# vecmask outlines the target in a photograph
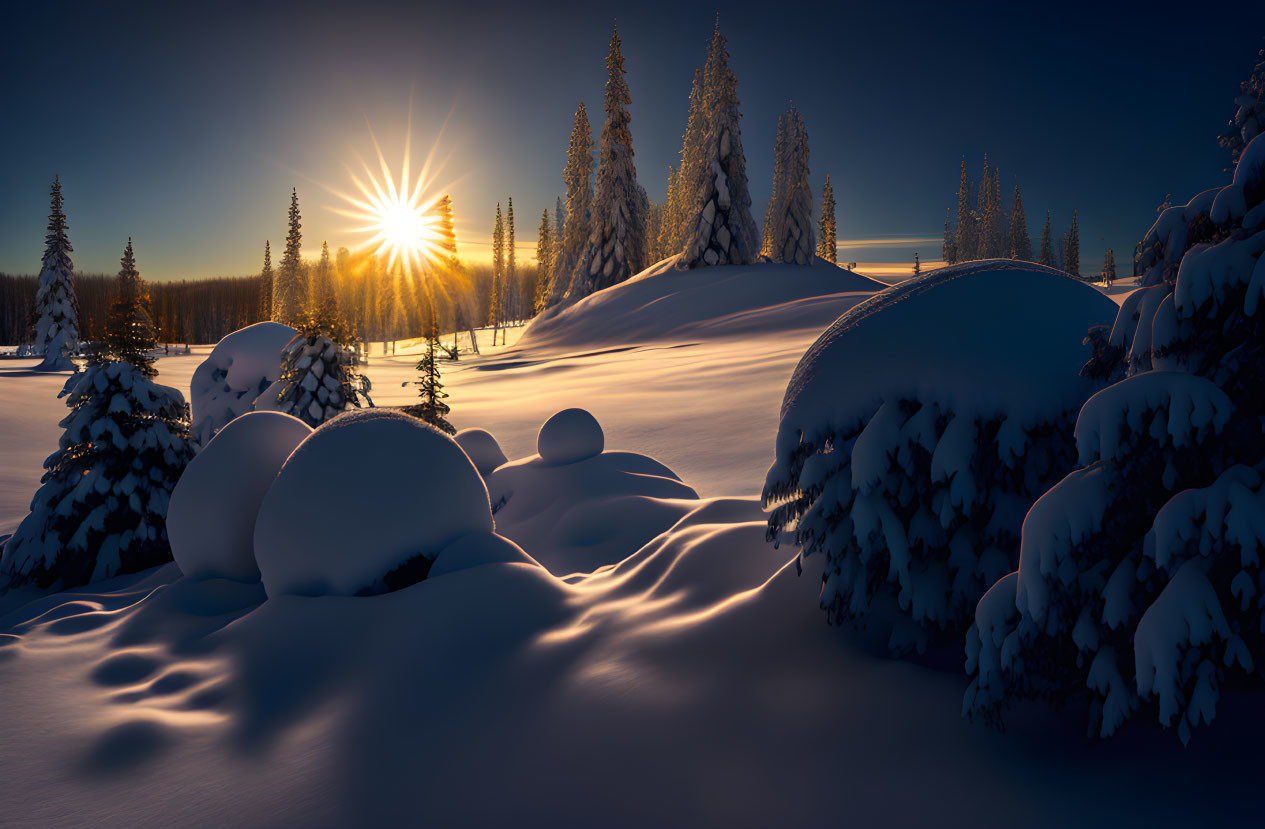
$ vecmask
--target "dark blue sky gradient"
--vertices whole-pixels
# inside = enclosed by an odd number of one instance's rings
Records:
[[[791,97],[804,115],[811,141],[815,199],[827,170],[836,186],[840,239],[934,238],[844,252],[860,261],[937,259],[945,206],[951,205],[963,152],[977,175],[984,151],[1002,170],[1004,191],[1018,178],[1034,237],[1048,207],[1060,232],[1079,208],[1084,271],[1096,271],[1109,244],[1125,262],[1167,192],[1180,201],[1227,180],[1227,155],[1215,145],[1239,82],[1248,74],[1265,30],[1265,4],[1198,4],[858,3],[462,3],[169,4],[111,9],[104,4],[26,4],[8,9],[0,40],[6,127],[0,135],[0,272],[37,272],[52,174],[62,175],[77,269],[113,272],[126,237],[134,236],[142,274],[155,280],[257,271],[265,238],[282,245],[290,186],[298,186],[304,213],[305,253],[356,241],[323,185],[345,190],[355,152],[369,153],[368,120],[395,167],[411,95],[416,155],[436,145],[444,166],[435,181],[453,194],[460,240],[472,258],[484,257],[495,202],[514,195],[520,242],[533,244],[541,209],[554,206],[574,107],[584,99],[599,131],[611,18],[618,16],[632,96],[632,124],[639,176],[653,199],[663,198],[666,168],[679,151],[692,72],[701,63],[717,7],[740,86],[744,137],[757,222],[768,196],[775,118]]]

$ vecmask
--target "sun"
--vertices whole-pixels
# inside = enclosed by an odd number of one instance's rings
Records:
[[[413,180],[410,173],[411,126],[406,133],[403,160],[397,182],[371,129],[370,133],[377,157],[378,171],[362,160],[363,173],[347,168],[355,190],[353,194],[337,193],[347,205],[331,209],[358,222],[350,231],[365,236],[359,248],[383,260],[389,272],[398,269],[406,275],[425,271],[428,265],[441,257],[440,236],[437,231],[438,218],[433,209],[441,196],[430,191],[428,176],[429,160]]]

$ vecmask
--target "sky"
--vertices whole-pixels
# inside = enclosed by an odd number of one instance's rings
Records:
[[[916,250],[925,263],[939,259],[945,208],[954,204],[961,157],[977,176],[985,154],[1001,171],[1003,191],[1020,184],[1033,237],[1050,209],[1056,237],[1079,211],[1082,271],[1095,273],[1108,246],[1124,264],[1167,195],[1176,203],[1228,180],[1228,154],[1215,143],[1265,35],[1265,4],[1209,5],[1198,15],[1189,4],[863,3],[535,3],[313,2],[298,4],[25,4],[9,8],[0,35],[0,71],[6,127],[0,135],[0,273],[35,273],[40,268],[51,178],[61,176],[77,270],[112,273],[130,235],[143,276],[158,280],[258,273],[265,240],[283,246],[290,190],[297,187],[303,213],[305,254],[364,241],[333,208],[352,187],[348,170],[372,155],[371,129],[397,172],[411,106],[413,158],[434,154],[427,188],[451,193],[463,255],[486,260],[495,205],[513,196],[521,255],[532,256],[540,214],[564,193],[561,176],[574,110],[584,100],[598,133],[611,25],[617,17],[625,57],[638,176],[653,200],[663,199],[667,166],[677,162],[693,71],[701,65],[717,12],[738,79],[744,142],[757,223],[769,196],[776,117],[793,98],[809,131],[814,199],[829,172],[838,202],[840,258],[874,269],[904,269]]]

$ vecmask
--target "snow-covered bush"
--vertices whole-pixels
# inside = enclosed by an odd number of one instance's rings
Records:
[[[225,425],[188,465],[172,493],[166,523],[174,560],[186,576],[228,578],[248,582],[260,578],[253,550],[254,523],[264,496],[290,453],[313,431],[297,418],[274,412],[249,412]]]
[[[234,419],[254,409],[256,400],[280,378],[282,349],[299,333],[294,329],[280,323],[268,321],[247,326],[224,337],[193,373],[190,391],[193,418],[192,435],[199,446],[206,446],[214,435]]]
[[[603,451],[604,437],[598,421],[584,409],[567,409],[553,415],[542,427],[537,438],[539,455],[500,465],[486,478],[499,532],[515,542],[556,575],[590,571],[623,560],[697,506],[697,493],[667,467],[650,457],[634,453]]]
[[[366,380],[357,370],[354,355],[339,343],[347,340],[323,321],[313,318],[304,325],[303,330],[282,349],[280,379],[269,391],[276,389],[276,405],[259,406],[293,415],[314,427],[332,419],[352,406],[359,407],[367,389]]]
[[[1176,725],[1184,742],[1193,726],[1211,721],[1226,671],[1249,672],[1261,644],[1261,582],[1257,560],[1263,525],[1259,471],[1265,461],[1265,391],[1258,380],[1265,369],[1265,341],[1258,312],[1265,276],[1265,142],[1258,138],[1243,153],[1232,184],[1203,197],[1212,231],[1176,259],[1174,284],[1137,292],[1121,307],[1115,328],[1132,331],[1095,371],[1129,376],[1093,396],[1079,414],[1077,429],[1080,468],[1037,501],[1024,522],[1019,572],[999,582],[977,609],[976,625],[967,636],[967,670],[974,677],[963,704],[966,715],[994,721],[1014,699],[1033,697],[1086,702],[1092,735],[1109,736],[1140,706],[1155,705],[1161,724]]]
[[[348,412],[317,428],[291,453],[262,500],[254,528],[254,552],[267,595],[367,595],[395,590],[424,579],[432,561],[448,545],[468,534],[492,532],[493,524],[487,489],[475,466],[452,438],[408,415],[377,409]]]
[[[97,360],[69,378],[62,393],[72,412],[59,423],[64,429],[58,449],[45,462],[46,471],[26,517],[4,547],[0,562],[0,589],[23,585],[72,587],[151,567],[172,559],[165,524],[170,494],[192,453],[188,437],[188,409],[179,391],[153,382],[143,368],[125,362]]]
[[[1081,342],[1086,328],[1110,320],[1117,306],[1089,286],[1041,266],[999,259],[941,269],[891,288],[854,307],[823,333],[798,364],[784,397],[774,459],[762,496],[770,511],[768,535],[775,542],[790,529],[805,555],[826,555],[821,603],[833,623],[848,620],[888,635],[893,652],[924,648],[934,633],[965,631],[980,595],[1018,562],[1020,524],[1031,503],[1074,465],[1072,420],[1094,385],[1078,373],[1090,350]]]
[[[493,435],[484,429],[470,428],[457,432],[454,436],[454,440],[466,453],[481,475],[485,478],[498,467],[507,462],[507,457]]]

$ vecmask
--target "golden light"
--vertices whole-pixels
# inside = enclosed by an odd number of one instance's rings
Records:
[[[427,265],[441,257],[440,235],[437,231],[438,217],[433,210],[443,194],[428,191],[430,158],[414,180],[410,180],[410,166],[411,123],[406,133],[402,166],[397,182],[371,129],[370,133],[377,158],[378,172],[361,159],[363,174],[347,168],[356,190],[352,195],[335,191],[347,206],[332,208],[335,212],[358,221],[349,231],[367,236],[359,246],[359,251],[371,253],[384,261],[389,271],[400,269],[405,275],[426,270]]]

